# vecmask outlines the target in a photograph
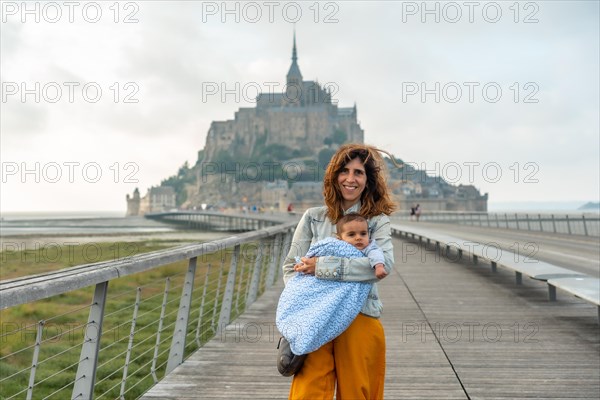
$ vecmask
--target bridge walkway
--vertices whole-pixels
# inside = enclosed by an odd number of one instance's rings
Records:
[[[419,222],[393,219],[393,224],[397,224],[430,230],[460,238],[466,241],[470,241],[501,248],[506,251],[515,252],[532,259],[544,261],[594,277],[600,278],[600,237],[594,236],[572,235],[557,233],[498,228],[493,228],[459,224],[455,223],[439,223],[423,221]]]
[[[548,302],[546,284],[526,279],[522,285],[515,285],[513,273],[500,269],[493,274],[488,266],[449,259],[423,248],[416,254],[404,252],[408,242],[394,238],[396,270],[379,285],[385,310],[382,318],[388,343],[385,399],[600,399],[600,334],[598,330],[596,307],[571,296],[562,296],[559,302]],[[268,291],[225,331],[187,359],[181,366],[145,394],[142,399],[287,399],[290,380],[278,374],[275,364],[278,335],[274,327],[275,306],[283,284],[279,283]]]

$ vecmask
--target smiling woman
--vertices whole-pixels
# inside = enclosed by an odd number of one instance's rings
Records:
[[[347,328],[337,337],[307,355],[302,369],[293,377],[289,399],[321,398],[331,399],[337,389],[337,400],[361,398],[382,399],[385,376],[385,337],[379,318],[382,308],[377,287],[378,276],[384,277],[389,274],[394,263],[390,227],[389,215],[395,208],[386,186],[384,170],[385,165],[377,147],[361,144],[347,144],[339,148],[332,158],[325,173],[324,182],[325,206],[308,209],[300,220],[293,237],[291,247],[284,264],[284,279],[287,284],[299,270],[323,280],[336,281],[341,285],[360,282],[372,284],[366,299],[359,304],[360,312]],[[320,241],[332,237],[336,232],[335,224],[346,214],[354,212],[361,215],[367,220],[369,239],[374,241],[383,253],[385,273],[376,276],[368,257],[305,256],[311,246]],[[325,306],[329,293],[313,300]],[[296,262],[296,257],[302,262]]]

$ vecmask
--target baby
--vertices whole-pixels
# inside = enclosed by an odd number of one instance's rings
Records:
[[[374,241],[369,241],[367,220],[363,217],[356,213],[350,213],[342,217],[336,224],[337,234],[338,238],[352,245],[358,249],[369,258],[371,265],[375,270],[375,274],[377,278],[381,279],[387,276],[384,266],[384,254]]]

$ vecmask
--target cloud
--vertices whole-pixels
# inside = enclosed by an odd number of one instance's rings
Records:
[[[48,110],[39,104],[31,103],[22,104],[9,103],[1,105],[2,118],[0,122],[0,127],[2,142],[7,145],[16,140],[20,145],[25,137],[38,135],[43,132],[47,124],[48,116]]]

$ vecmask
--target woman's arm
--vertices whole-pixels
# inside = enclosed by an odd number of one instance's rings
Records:
[[[330,256],[326,256],[317,258],[315,275],[321,279],[349,281],[357,281],[378,282],[368,257],[354,258],[346,258]],[[393,248],[391,234],[390,219],[383,214],[378,220],[373,230],[372,237],[383,252],[385,261],[385,270],[389,276],[394,263]]]
[[[307,252],[310,246],[313,236],[311,224],[311,218],[308,209],[299,221],[293,236],[290,249],[284,262],[283,269],[284,276],[283,277],[285,283],[296,274],[294,267],[296,263],[295,257],[303,257]]]

